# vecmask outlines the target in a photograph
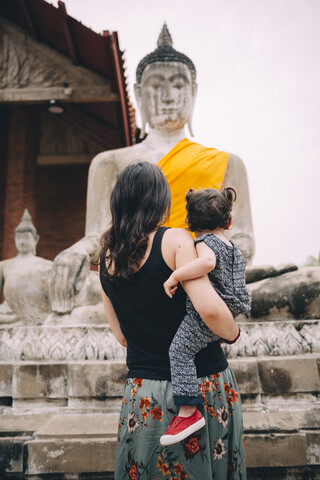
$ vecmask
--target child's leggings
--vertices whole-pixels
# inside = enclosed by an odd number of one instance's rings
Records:
[[[179,327],[171,344],[169,352],[172,386],[175,405],[195,405],[203,402],[203,399],[197,378],[197,373],[195,363],[195,355],[202,349],[212,342],[221,338],[212,333],[200,317],[196,318],[197,312],[194,315],[189,311],[185,316]]]

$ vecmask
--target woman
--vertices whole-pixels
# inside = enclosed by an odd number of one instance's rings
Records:
[[[172,299],[167,296],[162,285],[173,270],[182,266],[196,257],[192,237],[183,229],[169,229],[160,226],[170,211],[170,193],[167,181],[158,167],[148,163],[139,163],[127,167],[120,175],[112,192],[110,203],[112,218],[110,229],[102,236],[102,249],[100,259],[100,276],[106,313],[111,327],[118,341],[127,348],[127,364],[129,369],[120,416],[118,441],[116,457],[115,480],[131,479],[154,480],[159,478],[204,480],[245,479],[244,454],[241,407],[235,379],[218,342],[214,342],[196,355],[196,363],[200,386],[204,399],[200,410],[206,421],[205,427],[178,444],[167,447],[160,446],[159,439],[166,431],[171,419],[177,412],[172,395],[168,349],[178,327],[185,314],[186,293],[204,321],[216,335],[231,341],[238,335],[238,329],[229,310],[210,284],[207,276],[183,282]]]

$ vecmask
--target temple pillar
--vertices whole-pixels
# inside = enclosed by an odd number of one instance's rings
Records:
[[[7,168],[6,162],[8,147],[8,134],[9,130],[10,108],[6,105],[0,105],[0,126],[1,124],[0,133],[0,259],[3,253],[4,231],[3,227],[4,223],[5,197],[6,174]]]

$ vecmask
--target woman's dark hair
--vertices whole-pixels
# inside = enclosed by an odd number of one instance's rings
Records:
[[[158,167],[147,162],[141,162],[126,167],[120,174],[112,191],[110,200],[111,220],[111,226],[101,237],[101,243],[100,262],[105,260],[107,265],[112,267],[112,273],[107,273],[108,279],[130,279],[140,267],[140,261],[144,257],[148,242],[148,234],[159,227],[170,213],[171,199],[170,190],[166,178]]]
[[[213,189],[208,189],[196,191],[192,189],[189,190],[186,196],[186,203],[187,215],[186,220],[188,227],[192,232],[197,231],[213,230],[217,228],[221,228],[226,229],[230,226],[232,206],[237,197],[236,190],[232,187],[228,187],[220,191]]]

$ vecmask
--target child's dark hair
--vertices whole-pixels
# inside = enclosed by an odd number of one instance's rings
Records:
[[[232,218],[231,213],[233,204],[237,197],[236,190],[232,187],[227,187],[221,191],[214,189],[206,189],[197,191],[190,189],[186,195],[186,202],[187,215],[186,220],[189,230],[193,232],[198,231],[212,230],[219,228],[228,229]]]

